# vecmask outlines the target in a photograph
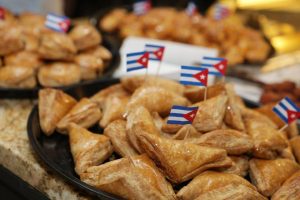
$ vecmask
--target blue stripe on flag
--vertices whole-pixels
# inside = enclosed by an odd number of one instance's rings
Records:
[[[139,67],[127,68],[127,72],[134,71],[135,70],[144,69],[146,67],[141,66]]]
[[[273,109],[273,111],[286,123],[288,123],[288,119],[289,118],[285,117],[285,115],[283,115],[275,106]]]
[[[285,99],[296,111],[300,111],[300,107],[299,109],[294,102],[291,101],[293,100],[289,99],[291,98],[285,97]]]
[[[203,86],[205,85],[200,82],[196,82],[184,81],[180,81],[181,84],[186,85],[190,85],[199,86]]]
[[[143,52],[138,52],[125,54],[127,55],[127,57],[133,56],[146,54],[145,53],[144,50]]]
[[[165,46],[157,45],[149,44],[145,44],[146,47],[154,47],[160,49],[158,48],[163,48]]]
[[[167,124],[177,124],[182,125],[191,124],[191,122],[187,120],[188,121],[179,121],[173,120],[169,120],[168,119]]]
[[[175,105],[171,108],[173,109],[184,110],[190,111],[199,109],[197,108],[199,107],[187,107],[183,106]]]
[[[203,60],[211,60],[220,61],[224,60],[224,58],[212,57],[205,57],[207,56],[203,57]]]
[[[207,68],[203,68],[199,66],[200,67],[194,66],[181,66],[181,69],[192,70],[198,70],[199,71],[204,70]]]
[[[137,63],[137,60],[130,60],[132,61],[128,61],[125,63],[130,64]]]
[[[191,74],[181,73],[181,77],[193,77],[193,74]]]
[[[160,61],[160,59],[154,58],[149,58],[149,60],[158,61]]]

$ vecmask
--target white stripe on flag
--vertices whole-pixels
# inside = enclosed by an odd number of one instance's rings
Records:
[[[187,81],[192,82],[199,83],[199,80],[198,80],[193,77],[189,77],[181,76],[180,79],[180,81]]]
[[[285,99],[284,99],[281,101],[283,105],[285,105],[288,109],[289,110],[294,111],[298,111]]]
[[[183,110],[177,109],[173,109],[172,108],[171,113],[178,114],[185,114],[191,112],[191,110]]]
[[[47,20],[58,23],[61,22],[65,20],[65,18],[62,18],[57,16],[51,15],[47,15]]]
[[[169,115],[168,120],[177,121],[184,121],[182,122],[187,121],[188,121],[188,120],[182,117],[170,116]]]
[[[279,112],[287,118],[287,114],[286,110],[280,105],[278,104],[274,107],[277,108]]]
[[[137,60],[144,55],[142,55],[141,53],[141,55],[127,56],[127,61],[130,61]]]
[[[127,64],[127,68],[131,68],[143,66],[139,63],[130,63],[132,64]]]
[[[49,21],[46,21],[46,26],[49,27],[50,27],[57,30],[61,30],[61,28],[57,23]]]

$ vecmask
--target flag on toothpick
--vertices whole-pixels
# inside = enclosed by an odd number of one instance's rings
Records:
[[[146,69],[148,66],[149,57],[149,53],[144,51],[140,52],[128,53],[126,56],[127,60],[126,62],[127,72],[128,72],[141,69]]]
[[[230,14],[230,9],[226,6],[222,4],[219,3],[215,5],[214,10],[214,19],[216,20],[220,20],[225,18],[229,16]]]
[[[133,5],[133,10],[136,15],[142,15],[148,12],[151,8],[151,0],[136,0],[134,4]]]
[[[45,23],[46,27],[55,31],[60,32],[67,32],[71,24],[71,23],[70,19],[65,16],[61,16],[50,13],[49,13],[46,18],[46,22]]]
[[[287,124],[289,124],[296,120],[296,119],[300,118],[300,108],[298,108],[296,104],[290,99],[287,97],[283,98],[278,104],[273,107],[273,111]]]
[[[191,16],[197,13],[198,11],[197,6],[194,1],[189,1],[185,11],[186,11],[187,15]]]
[[[188,124],[192,124],[193,121],[197,113],[198,109],[198,107],[186,107],[182,106],[174,105],[171,110],[170,114],[168,118],[167,124],[178,124],[183,125]]]
[[[0,7],[0,19],[3,20],[5,19],[5,9],[2,7]]]
[[[227,67],[227,59],[223,58],[213,57],[203,57],[201,64],[201,67],[207,68],[209,70],[209,74],[216,76],[225,76]]]
[[[189,66],[181,66],[180,83],[184,85],[204,86],[207,86],[208,74],[209,73],[208,69],[199,67]]]
[[[148,52],[149,52],[149,60],[162,61],[162,60],[164,53],[165,47],[160,45],[146,44],[145,45],[145,51]]]

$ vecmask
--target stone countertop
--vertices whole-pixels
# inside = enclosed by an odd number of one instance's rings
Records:
[[[34,101],[24,100],[0,100],[0,164],[43,193],[51,199],[63,200],[82,199],[90,199],[86,195],[82,194],[66,182],[60,177],[48,170],[37,156],[31,147],[27,134],[27,119],[34,104]]]

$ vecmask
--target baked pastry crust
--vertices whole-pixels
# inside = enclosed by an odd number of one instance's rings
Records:
[[[26,67],[22,66],[3,66],[5,67],[0,67],[0,87],[19,88],[31,88],[35,87],[37,83],[36,82],[35,73],[33,69],[31,68]]]

